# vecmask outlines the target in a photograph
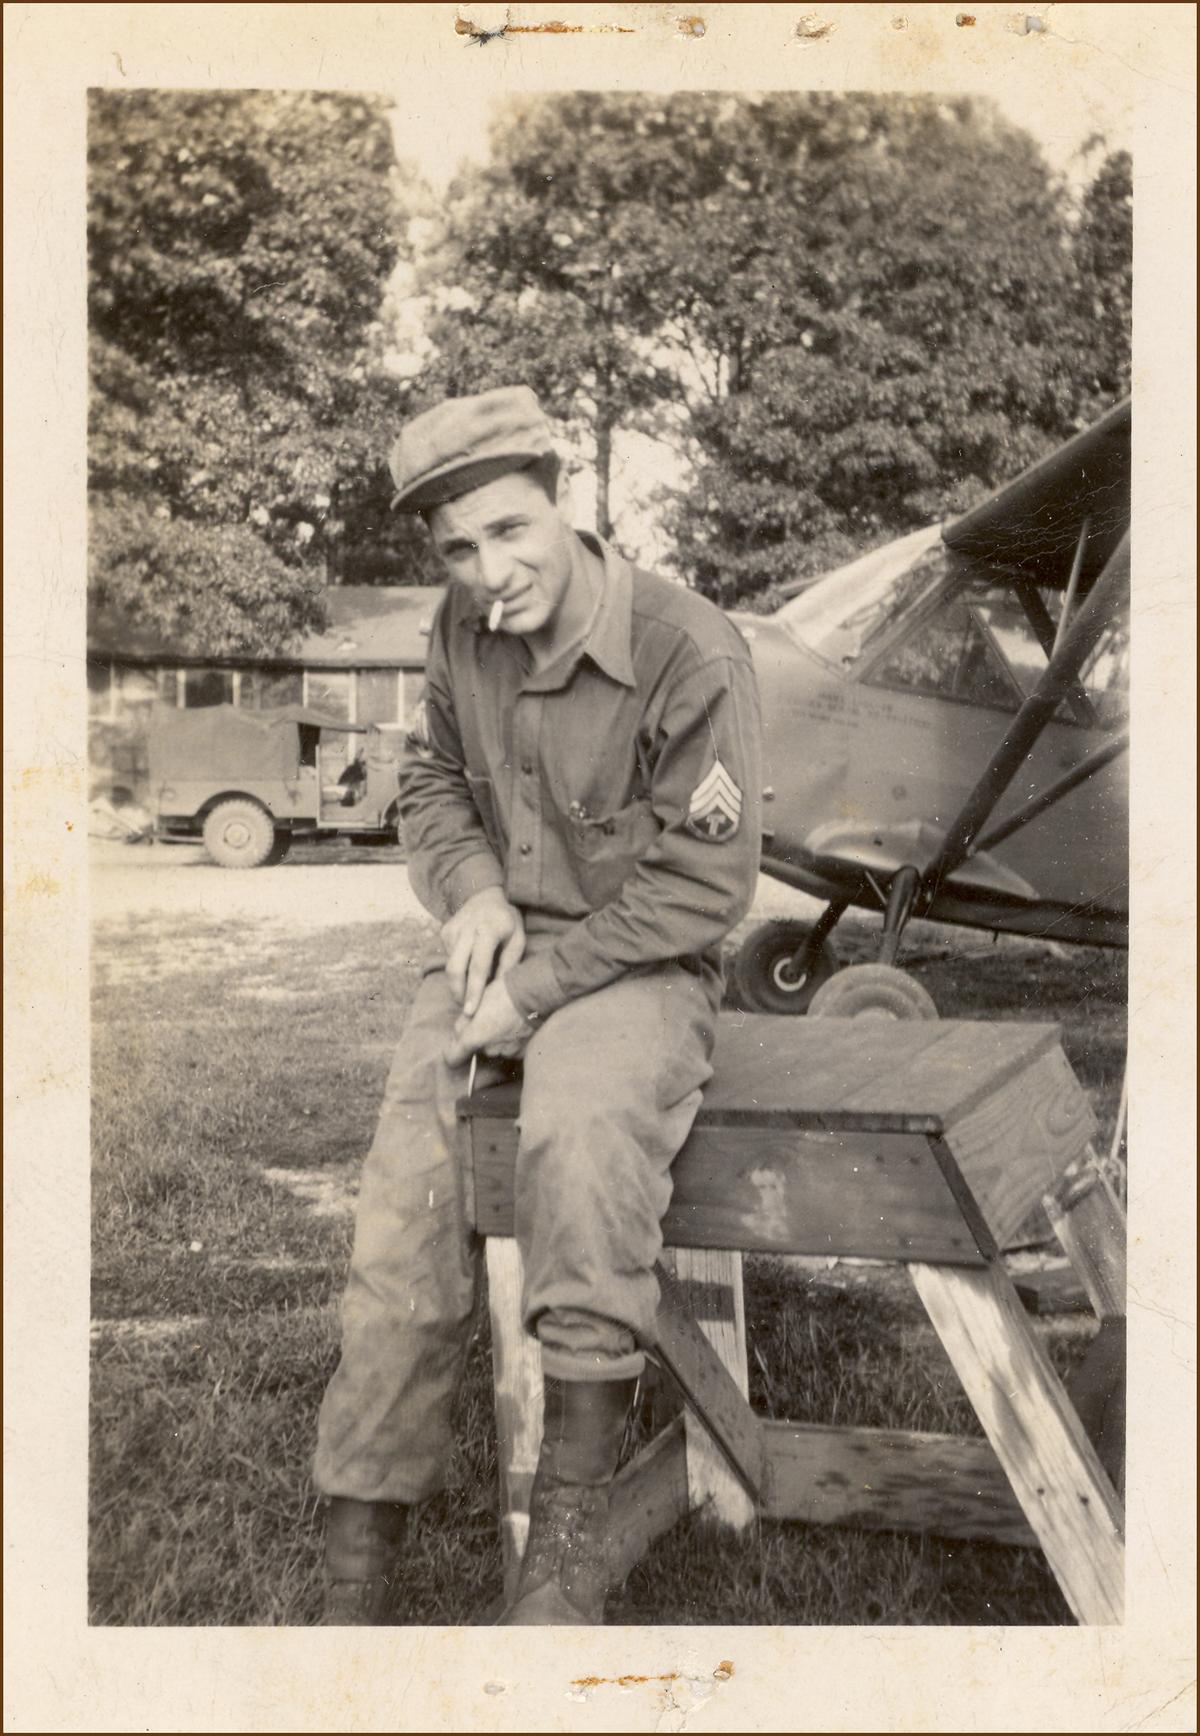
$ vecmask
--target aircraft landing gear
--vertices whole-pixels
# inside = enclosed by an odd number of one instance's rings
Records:
[[[883,933],[879,954],[879,963],[884,966],[894,966],[905,927],[913,909],[920,883],[920,874],[914,866],[906,865],[897,870],[890,884],[885,912]]]
[[[909,974],[894,965],[906,925],[914,909],[921,884],[920,872],[913,866],[907,864],[896,871],[889,886],[878,962],[850,965],[816,989],[808,1004],[809,1017],[878,1020],[938,1019],[937,1007],[927,990]]]
[[[778,1014],[801,1014],[807,1011],[813,996],[841,968],[836,954],[827,939],[847,907],[844,903],[831,904],[814,925],[794,920],[771,921],[754,929],[743,944],[735,960],[732,984],[738,1004],[747,1011]]]
[[[924,987],[906,972],[888,964],[866,963],[848,966],[827,982],[812,996],[808,1010],[810,1018],[840,1018],[870,1020],[931,1020],[939,1017],[936,1005]]]

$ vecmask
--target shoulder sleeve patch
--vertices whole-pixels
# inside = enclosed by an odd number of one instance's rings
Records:
[[[694,835],[708,841],[722,841],[735,835],[739,828],[743,802],[742,792],[720,759],[715,757],[710,769],[693,792],[689,803],[686,826]]]

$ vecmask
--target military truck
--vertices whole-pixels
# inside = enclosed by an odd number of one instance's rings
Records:
[[[298,705],[255,711],[224,704],[186,710],[155,704],[149,730],[150,797],[157,839],[166,842],[203,842],[212,860],[224,868],[247,869],[279,863],[296,841],[314,842],[347,837],[361,845],[398,842],[398,769],[407,749],[403,725],[355,725]],[[349,737],[363,737],[357,751],[348,758],[346,748]]]

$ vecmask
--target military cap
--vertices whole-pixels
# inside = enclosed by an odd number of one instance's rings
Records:
[[[551,428],[531,387],[510,385],[476,395],[448,399],[413,418],[403,427],[389,454],[389,467],[397,489],[391,500],[392,508],[412,512],[440,505],[501,475],[526,466],[554,452]]]

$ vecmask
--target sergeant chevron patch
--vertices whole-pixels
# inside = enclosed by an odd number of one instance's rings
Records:
[[[720,841],[733,836],[738,830],[743,800],[741,791],[718,757],[691,797],[687,817],[687,829],[697,836],[710,841]]]

